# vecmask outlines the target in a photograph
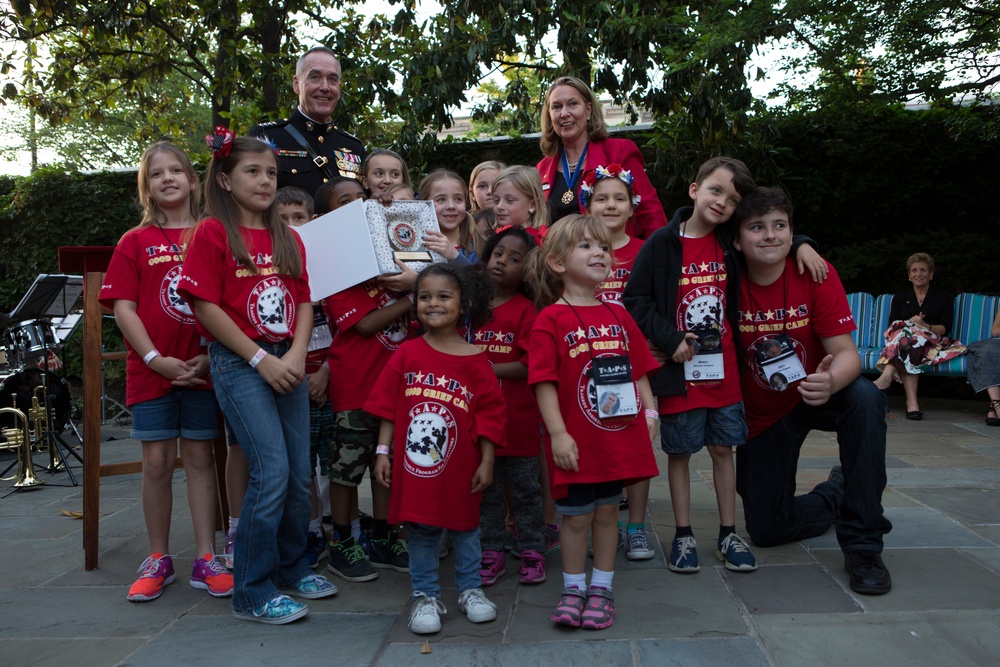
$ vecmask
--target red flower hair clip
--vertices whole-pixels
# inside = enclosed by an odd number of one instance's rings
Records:
[[[220,125],[216,127],[213,134],[205,136],[206,143],[210,150],[214,159],[221,159],[230,155],[233,139],[237,136],[228,128]]]
[[[637,206],[641,200],[641,194],[633,176],[629,170],[625,170],[621,164],[613,163],[607,166],[599,166],[585,178],[580,188],[580,200],[583,206],[587,207],[594,190],[597,181],[608,178],[618,178],[628,187],[633,207]]]

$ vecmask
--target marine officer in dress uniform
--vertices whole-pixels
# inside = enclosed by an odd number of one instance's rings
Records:
[[[338,175],[360,179],[365,150],[357,138],[336,128],[330,119],[340,99],[341,81],[341,66],[332,50],[320,45],[309,50],[298,60],[292,88],[298,96],[298,107],[290,117],[279,121],[258,124],[249,131],[250,136],[266,136],[278,147],[278,187],[296,186],[313,195],[324,182]]]

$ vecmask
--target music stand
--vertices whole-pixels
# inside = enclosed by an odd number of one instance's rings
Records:
[[[81,299],[83,292],[83,277],[63,274],[39,274],[10,316],[12,321],[19,322],[34,320],[45,320],[50,326],[52,318],[65,319]],[[50,473],[56,473],[61,466],[65,469],[74,487],[79,485],[69,465],[66,455],[71,455],[82,464],[82,458],[53,428],[53,414],[47,380],[49,369],[49,350],[46,337],[42,335],[44,367],[42,377],[42,385],[44,389],[47,430],[42,435],[36,434],[36,442],[47,439],[49,444],[50,464],[47,469]],[[65,451],[59,464],[55,463],[60,447]]]

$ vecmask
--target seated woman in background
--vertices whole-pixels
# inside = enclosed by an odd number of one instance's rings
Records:
[[[919,374],[927,370],[930,365],[943,362],[966,353],[966,347],[947,338],[953,319],[953,299],[944,291],[930,286],[934,273],[934,262],[930,255],[916,252],[907,259],[906,266],[911,289],[894,295],[891,304],[888,330],[884,333],[886,344],[876,367],[883,373],[874,382],[883,391],[889,387],[894,377],[902,382],[906,398],[906,419],[919,421],[923,416],[917,397]]]
[[[990,401],[990,405],[985,422],[989,426],[1000,426],[1000,312],[999,310],[992,324],[990,339],[970,343],[968,349],[970,356],[968,367],[968,379],[973,388],[977,393],[986,388]]]

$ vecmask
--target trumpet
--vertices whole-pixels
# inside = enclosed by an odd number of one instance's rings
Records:
[[[13,414],[15,422],[19,419],[22,427],[3,428],[2,433],[6,440],[5,449],[17,449],[18,463],[17,479],[13,486],[16,489],[32,488],[44,484],[43,480],[39,479],[34,473],[27,417],[23,412],[15,408],[0,408],[0,414]]]
[[[47,391],[43,384],[35,387],[32,399],[32,406],[29,410],[28,417],[33,422],[35,443],[35,450],[39,452],[50,451],[50,465],[49,470],[56,470],[63,464],[59,455],[58,448],[52,445],[49,438],[49,429],[50,417],[48,409]]]

